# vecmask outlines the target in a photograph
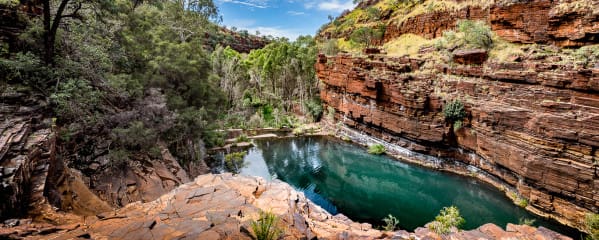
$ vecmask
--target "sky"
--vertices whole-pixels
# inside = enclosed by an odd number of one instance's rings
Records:
[[[309,35],[314,36],[319,27],[328,22],[328,15],[336,17],[345,9],[353,9],[354,5],[351,0],[248,0],[215,0],[223,20],[222,24],[228,28],[235,27],[239,30],[245,29],[254,35],[258,30],[261,36],[270,35],[277,37],[285,37],[291,40],[295,40],[299,35]]]

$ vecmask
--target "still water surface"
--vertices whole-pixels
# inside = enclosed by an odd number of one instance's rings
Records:
[[[473,179],[400,162],[385,156],[369,155],[364,148],[327,137],[302,137],[297,138],[256,141],[256,146],[250,150],[245,159],[245,164],[240,173],[245,175],[260,176],[268,180],[279,179],[288,183],[305,194],[311,200],[333,214],[341,213],[356,221],[372,223],[379,226],[382,218],[390,214],[398,218],[402,229],[412,230],[429,222],[437,215],[443,206],[457,205],[466,221],[463,229],[472,229],[489,222],[505,227],[507,223],[518,223],[520,219],[535,219],[535,226],[540,225],[577,238],[578,232],[554,222],[539,218],[512,203],[503,193],[489,185]]]

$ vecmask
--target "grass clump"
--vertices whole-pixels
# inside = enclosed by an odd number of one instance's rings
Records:
[[[243,134],[241,135],[238,137],[237,137],[235,141],[237,142],[235,143],[248,142],[249,142],[249,139],[247,135]]]
[[[396,230],[399,223],[399,220],[392,215],[390,213],[387,217],[383,218],[383,222],[385,222],[385,224],[382,228],[386,231],[392,231]]]
[[[591,12],[595,13],[599,11],[596,6],[596,1],[594,0],[584,0],[566,1],[562,0],[556,5],[558,6],[553,7],[551,11],[551,14],[558,15],[575,12]]]
[[[413,34],[403,34],[398,38],[386,43],[383,47],[387,54],[391,56],[405,56],[403,55],[413,56],[418,54],[421,47],[430,44],[431,40],[426,39],[420,36]]]
[[[518,195],[517,193],[513,192],[510,191],[508,194],[510,198],[514,201],[515,204],[523,208],[527,207],[528,205],[528,200]]]
[[[524,225],[533,226],[533,224],[534,224],[536,220],[535,219],[521,218],[519,220],[519,225]]]
[[[465,222],[464,218],[460,214],[459,209],[455,206],[451,206],[449,207],[445,207],[441,209],[440,214],[435,217],[435,221],[433,221],[430,225],[431,230],[438,234],[442,235],[447,234],[451,232],[452,228],[456,228],[459,229]]]
[[[386,151],[385,147],[381,144],[372,144],[374,145],[370,145],[368,149],[368,153],[376,155],[380,155],[385,153]]]
[[[599,240],[599,214],[591,213],[590,213],[585,216],[585,229],[589,235],[588,235],[586,239],[589,240]]]
[[[259,219],[250,223],[251,228],[254,234],[255,240],[277,240],[282,233],[282,230],[278,226],[279,219],[274,213],[261,211],[259,215]]]

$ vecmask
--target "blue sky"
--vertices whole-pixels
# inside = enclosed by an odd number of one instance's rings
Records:
[[[243,29],[247,30],[251,33],[258,31],[263,35],[271,35],[277,37],[286,37],[293,41],[300,35],[310,35],[314,36],[319,27],[328,21],[328,15],[337,16],[344,10],[353,8],[352,0],[243,0],[214,0],[218,7],[223,18],[222,24],[230,28],[233,26],[240,30]]]

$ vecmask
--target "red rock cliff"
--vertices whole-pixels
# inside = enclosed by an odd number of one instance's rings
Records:
[[[529,208],[540,211],[573,226],[581,227],[585,212],[598,212],[599,201],[599,69],[578,68],[570,65],[561,65],[532,60],[519,63],[486,63],[480,66],[448,65],[438,63],[428,64],[421,60],[406,57],[396,58],[379,56],[353,57],[346,55],[327,57],[321,55],[316,66],[318,76],[323,82],[321,96],[325,104],[336,109],[336,120],[361,131],[415,151],[458,161],[475,166],[499,178],[518,189],[519,193],[529,200]],[[444,104],[452,99],[459,99],[465,104],[468,115],[463,127],[454,133],[444,119],[442,112]]]

